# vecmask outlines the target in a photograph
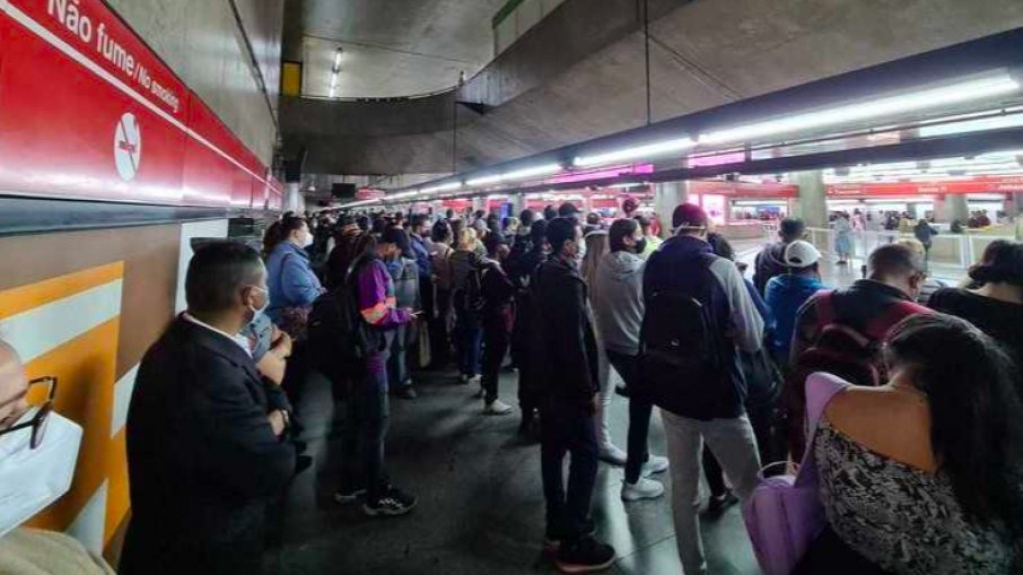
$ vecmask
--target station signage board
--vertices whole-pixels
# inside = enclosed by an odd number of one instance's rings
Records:
[[[0,194],[153,204],[266,209],[269,205],[280,204],[281,187],[269,178],[267,168],[102,0],[0,0],[0,143]]]
[[[827,186],[827,195],[833,197],[900,197],[971,194],[980,193],[1023,193],[1023,176],[979,176],[974,178],[912,182],[882,182],[835,184]]]
[[[753,182],[706,180],[693,180],[688,182],[688,189],[690,194],[705,195],[718,195],[732,198],[767,199],[785,199],[799,197],[799,188],[795,185],[776,183],[759,183]]]

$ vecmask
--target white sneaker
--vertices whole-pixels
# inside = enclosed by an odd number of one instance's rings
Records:
[[[641,475],[646,477],[666,471],[669,467],[669,461],[667,457],[662,456],[650,455],[648,461],[643,464]]]
[[[509,414],[513,411],[513,407],[499,400],[496,400],[485,405],[483,412],[486,415],[505,415]]]
[[[635,484],[631,484],[624,480],[621,492],[621,500],[629,502],[645,499],[654,499],[662,496],[665,490],[663,484],[657,481],[641,477]]]
[[[470,385],[476,385],[481,384],[481,375],[476,375],[466,378],[463,382]]]
[[[601,447],[599,456],[602,461],[614,466],[624,466],[627,461],[627,453],[613,444],[611,444],[604,447]]]

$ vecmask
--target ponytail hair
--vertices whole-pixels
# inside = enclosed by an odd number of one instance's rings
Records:
[[[264,247],[265,257],[269,256],[278,245],[289,238],[291,233],[302,228],[307,222],[304,218],[290,214],[285,216],[280,220],[276,221],[267,228],[264,238]]]

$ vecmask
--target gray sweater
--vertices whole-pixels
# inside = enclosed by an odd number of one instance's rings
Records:
[[[594,284],[591,288],[592,295],[591,300],[599,330],[605,347],[611,351],[628,355],[638,355],[640,335],[644,312],[644,305],[642,288],[645,261],[637,255],[623,251],[606,254],[597,269]]]

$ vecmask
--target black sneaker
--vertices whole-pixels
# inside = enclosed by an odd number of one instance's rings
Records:
[[[706,512],[707,516],[716,517],[721,516],[726,510],[739,502],[739,500],[730,490],[719,496],[711,496],[709,502]]]
[[[399,516],[404,515],[412,511],[415,507],[417,503],[416,497],[392,487],[385,494],[375,501],[367,501],[363,506],[363,510],[367,515],[372,517],[379,516]]]
[[[605,570],[611,567],[615,560],[615,551],[613,547],[599,542],[591,537],[586,537],[576,542],[562,547],[555,558],[555,564],[561,572],[570,574],[587,573]]]
[[[334,501],[340,504],[346,504],[354,502],[366,495],[367,489],[363,487],[349,488],[345,488],[343,487],[334,494]]]
[[[561,548],[564,537],[563,533],[555,533],[548,529],[544,542],[544,550],[549,553],[556,553]],[[582,526],[582,532],[579,537],[586,538],[591,538],[597,533],[597,527],[594,519],[587,519]]]

